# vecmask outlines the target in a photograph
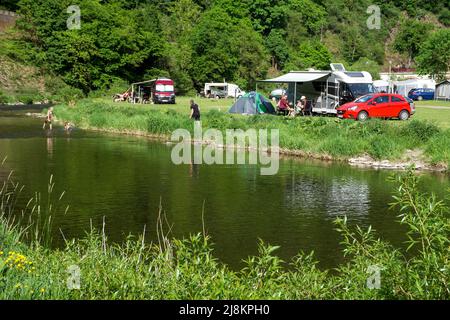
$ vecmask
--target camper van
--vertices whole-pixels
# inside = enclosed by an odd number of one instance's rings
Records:
[[[225,83],[205,83],[204,91],[203,94],[205,97],[212,98],[226,98],[230,97],[235,98],[239,98],[245,95],[245,91],[241,90],[238,85],[224,82]]]
[[[139,103],[143,104],[148,103],[166,103],[175,104],[176,100],[174,85],[174,81],[170,79],[164,78],[160,78],[156,79],[148,80],[140,82],[132,83],[131,87],[131,91],[129,101],[133,103]]]
[[[353,101],[359,97],[367,94],[375,92],[372,77],[368,72],[362,71],[347,71],[342,64],[336,63],[332,63],[330,71],[319,71],[311,69],[308,71],[293,71],[277,78],[260,81],[266,83],[284,83],[288,84],[288,101],[294,105],[299,100],[301,96],[306,96],[313,104],[313,113],[324,114],[337,114],[336,108],[346,103]]]
[[[166,103],[175,104],[175,96],[174,81],[170,79],[164,78],[159,78],[154,81],[151,87],[151,94],[153,103],[157,104],[162,103]]]

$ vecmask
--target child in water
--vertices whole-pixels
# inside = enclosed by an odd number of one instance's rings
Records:
[[[50,107],[47,112],[47,114],[46,118],[44,122],[43,129],[45,130],[47,124],[49,124],[49,129],[52,130],[52,123],[54,115],[53,112],[53,107]]]
[[[70,132],[73,128],[72,124],[70,122],[66,122],[65,121],[64,126],[65,131]]]

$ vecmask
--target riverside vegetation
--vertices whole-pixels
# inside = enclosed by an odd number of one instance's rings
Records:
[[[450,238],[449,210],[445,201],[418,191],[419,177],[410,171],[391,177],[395,185],[392,206],[398,217],[398,222],[406,227],[409,240],[407,251],[399,250],[377,237],[375,231],[370,226],[367,230],[348,226],[345,216],[335,220],[337,231],[342,235],[342,249],[347,261],[333,270],[319,270],[313,253],[308,254],[301,252],[288,265],[274,254],[278,247],[260,242],[258,255],[245,259],[246,266],[241,271],[233,271],[214,258],[212,241],[204,234],[197,234],[181,240],[170,240],[163,223],[165,219],[162,214],[156,222],[159,242],[155,244],[147,244],[144,238],[129,237],[121,244],[109,244],[104,233],[92,229],[82,240],[67,240],[64,249],[49,249],[46,235],[51,216],[58,209],[50,203],[40,209],[38,197],[29,202],[28,210],[19,210],[15,205],[20,194],[21,187],[10,176],[3,183],[0,193],[0,299],[446,299],[450,299],[449,274],[450,262],[449,258]],[[70,290],[68,284],[70,266],[78,266],[80,271],[80,289]],[[379,290],[368,285],[373,265],[380,269],[380,285]],[[25,223],[24,216],[36,215]],[[52,193],[51,182],[48,194]]]
[[[347,120],[343,121],[335,118],[313,117],[290,118],[259,115],[255,116],[230,115],[213,109],[202,113],[202,128],[212,128],[224,131],[228,129],[280,129],[280,147],[288,151],[301,151],[303,155],[317,158],[346,160],[352,157],[368,154],[375,159],[397,160],[402,158],[407,150],[420,150],[429,164],[443,168],[448,168],[450,161],[450,129],[446,129],[426,120],[411,120],[407,122],[373,120],[363,123]],[[85,99],[77,102],[74,106],[60,105],[55,108],[55,114],[60,120],[73,122],[80,128],[144,135],[154,135],[168,138],[174,130],[181,128],[193,131],[192,121],[185,115],[172,109],[159,109],[151,107],[114,105],[100,100]]]

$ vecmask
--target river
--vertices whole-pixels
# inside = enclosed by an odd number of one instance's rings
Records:
[[[257,253],[258,238],[281,247],[277,255],[288,261],[301,250],[308,252],[314,250],[321,267],[335,267],[343,260],[339,236],[332,222],[339,216],[347,215],[349,222],[364,227],[372,225],[381,237],[398,247],[404,247],[405,229],[396,222],[395,212],[388,209],[393,186],[385,181],[392,172],[353,168],[345,164],[304,160],[293,158],[281,158],[279,173],[274,176],[261,176],[258,165],[174,165],[170,157],[173,146],[144,138],[115,135],[75,130],[68,134],[59,126],[51,132],[42,130],[42,120],[2,111],[0,115],[0,158],[7,156],[7,160],[0,170],[0,179],[13,169],[15,179],[24,185],[23,203],[37,191],[45,195],[49,179],[53,174],[56,194],[65,193],[53,223],[53,245],[57,247],[63,244],[62,233],[67,238],[82,237],[91,225],[100,228],[104,219],[106,223],[105,231],[111,241],[122,242],[128,234],[139,235],[145,228],[147,241],[157,241],[156,224],[160,202],[167,215],[167,220],[173,225],[171,236],[179,238],[202,231],[202,209],[204,204],[204,220],[207,233],[212,237],[217,258],[235,268],[243,267],[242,260]],[[449,175],[428,173],[423,175],[423,189],[442,195],[450,183]],[[70,205],[68,213],[64,214],[64,205]]]

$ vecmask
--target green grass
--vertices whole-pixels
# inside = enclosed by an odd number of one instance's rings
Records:
[[[435,106],[442,107],[449,107],[450,109],[450,101],[429,100],[428,100],[426,101],[417,101],[415,102],[416,106],[435,107]]]
[[[341,234],[343,252],[348,261],[333,271],[319,269],[313,254],[300,253],[289,262],[289,266],[275,255],[277,247],[260,242],[258,255],[246,258],[243,270],[233,271],[215,258],[211,240],[199,234],[182,240],[170,240],[161,221],[165,219],[161,214],[158,222],[159,244],[147,244],[142,237],[138,238],[130,237],[121,245],[109,243],[103,232],[90,231],[82,240],[68,240],[64,248],[52,251],[38,241],[27,241],[25,236],[30,230],[16,225],[10,217],[20,215],[20,211],[15,209],[10,182],[6,181],[0,193],[0,299],[237,299],[450,299],[449,276],[449,238],[448,208],[434,197],[417,191],[418,178],[411,171],[395,178],[394,200],[399,222],[407,227],[410,240],[411,252],[406,252],[395,249],[388,243],[379,239],[371,228],[366,230],[348,227],[345,217],[335,220],[337,231]],[[374,274],[373,267],[380,268],[380,287],[375,289],[368,287],[367,283]],[[80,271],[80,281],[77,280],[76,270]]]
[[[215,128],[223,132],[228,129],[280,129],[280,148],[294,151],[298,150],[317,158],[330,156],[336,159],[346,160],[351,157],[368,154],[374,158],[394,160],[401,159],[407,150],[422,149],[432,164],[448,165],[450,161],[450,145],[445,143],[450,135],[450,129],[445,126],[447,119],[441,115],[448,110],[419,109],[416,117],[408,122],[372,120],[362,123],[350,120],[341,120],[330,117],[306,117],[290,118],[266,115],[251,116],[233,115],[226,113],[232,101],[197,99],[202,111],[202,128]],[[109,131],[168,136],[175,130],[181,128],[193,131],[193,123],[189,118],[189,98],[179,98],[177,105],[132,105],[125,103],[115,103],[101,99],[83,99],[71,108],[65,105],[55,107],[55,113],[58,119],[72,122],[79,127],[89,129],[94,128]],[[439,141],[439,149],[432,146]]]
[[[444,129],[446,129],[450,128],[450,107],[447,109],[433,109],[425,107],[422,107],[418,106],[416,115],[414,115],[414,119],[416,119],[430,121],[436,124],[440,127]]]

